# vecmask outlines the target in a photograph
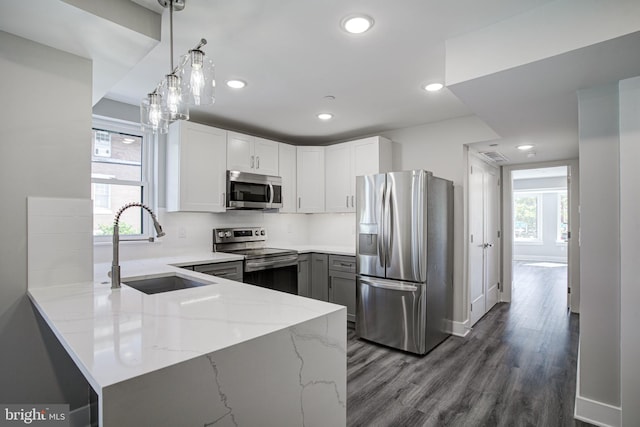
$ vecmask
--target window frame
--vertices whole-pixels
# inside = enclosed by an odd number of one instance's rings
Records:
[[[520,245],[543,245],[543,192],[526,190],[522,190],[520,191],[513,191],[513,204],[512,208],[514,213],[513,218],[513,242]],[[537,238],[533,239],[521,238],[516,237],[515,231],[516,229],[516,201],[518,196],[535,197],[536,199],[536,216]]]
[[[132,122],[101,116],[93,115],[92,130],[103,130],[115,133],[121,133],[142,138],[141,149],[141,181],[123,180],[107,177],[95,178],[91,176],[90,180],[91,184],[123,185],[141,188],[142,198],[141,202],[157,212],[155,193],[155,155],[152,135],[141,130],[139,123]],[[127,240],[143,242],[148,242],[154,235],[149,215],[142,213],[141,220],[142,234],[126,235]],[[94,236],[94,244],[112,244],[112,235]],[[111,207],[114,216],[121,207]],[[94,196],[92,187],[92,203]],[[90,159],[91,165],[94,161]]]

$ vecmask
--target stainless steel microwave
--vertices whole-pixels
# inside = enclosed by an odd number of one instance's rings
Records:
[[[226,209],[277,209],[282,207],[282,178],[277,176],[271,176],[227,170],[226,203]]]

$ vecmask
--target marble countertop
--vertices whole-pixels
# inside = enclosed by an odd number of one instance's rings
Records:
[[[241,260],[241,256],[218,253],[206,253],[162,258],[121,262],[122,279],[140,278],[171,274],[192,278],[210,285],[151,295],[147,295],[126,285],[112,291],[106,273],[111,267],[107,264],[96,264],[94,270],[94,281],[57,286],[29,289],[29,297],[99,395],[104,387],[204,355],[344,309],[342,306],[271,290],[207,275],[173,266]]]

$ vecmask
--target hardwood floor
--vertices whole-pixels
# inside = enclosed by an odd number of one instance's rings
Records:
[[[465,338],[452,336],[423,358],[358,339],[352,330],[348,334],[347,409],[348,426],[589,426],[573,418],[578,334],[578,315],[568,313],[566,306],[566,267],[542,267],[526,261],[514,264],[515,275],[512,304],[499,303],[477,323]]]

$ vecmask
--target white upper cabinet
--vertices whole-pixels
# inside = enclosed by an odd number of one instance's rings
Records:
[[[278,142],[229,131],[227,141],[227,169],[245,172],[277,176],[279,172],[278,161]]]
[[[355,187],[356,176],[388,172],[392,170],[392,156],[391,143],[388,139],[381,137],[371,137],[363,139],[334,145],[326,147],[326,212],[355,212]]]
[[[306,213],[325,212],[325,147],[297,146],[297,212]]]
[[[279,175],[282,179],[282,202],[283,206],[279,210],[279,212],[286,213],[293,213],[297,212],[297,177],[296,173],[297,167],[297,151],[295,146],[281,143],[279,145]]]
[[[167,172],[166,181],[167,211],[221,212],[225,211],[227,141],[227,131],[186,121],[179,121],[171,124],[167,140]]]

